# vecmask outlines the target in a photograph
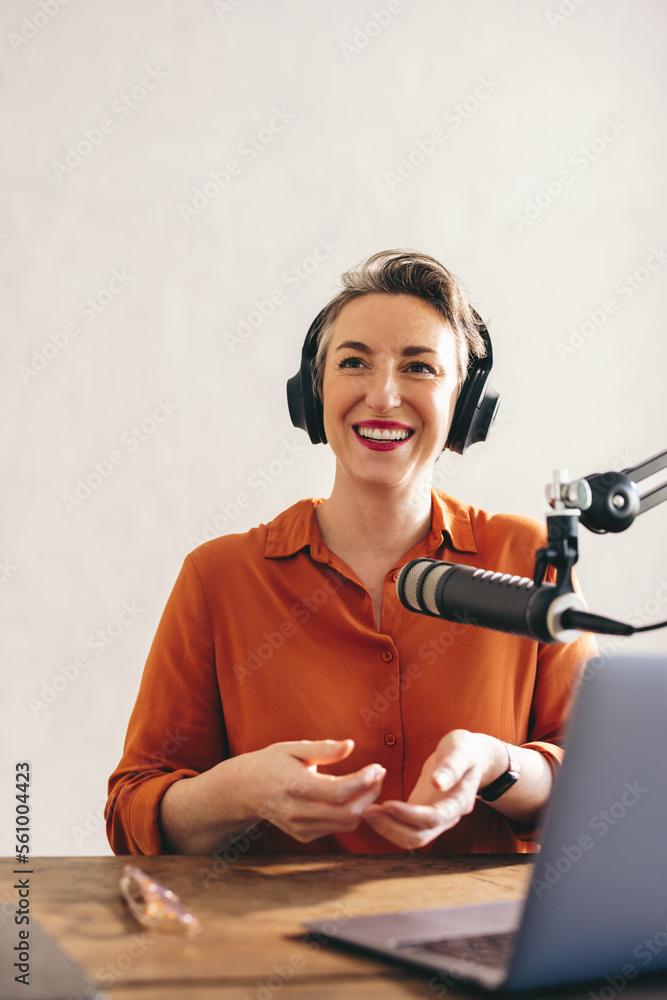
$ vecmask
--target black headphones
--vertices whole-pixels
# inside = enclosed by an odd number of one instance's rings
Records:
[[[491,341],[487,328],[477,313],[473,309],[473,314],[486,348],[486,354],[483,358],[472,357],[468,369],[466,379],[460,390],[445,448],[460,454],[464,453],[471,444],[485,440],[496,416],[500,400],[499,394],[488,381],[493,361]],[[290,415],[293,425],[307,431],[313,444],[327,443],[324,427],[323,405],[315,390],[314,368],[321,328],[325,312],[324,308],[310,326],[303,345],[300,370],[287,381],[287,397]]]

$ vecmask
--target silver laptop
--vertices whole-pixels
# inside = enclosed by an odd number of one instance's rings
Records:
[[[446,986],[465,980],[489,989],[524,990],[592,980],[601,981],[616,994],[640,974],[667,969],[667,657],[618,657],[590,660],[580,686],[570,724],[565,758],[545,817],[541,853],[537,857],[526,899],[333,920],[305,925],[319,940],[353,945],[436,972],[436,983]]]

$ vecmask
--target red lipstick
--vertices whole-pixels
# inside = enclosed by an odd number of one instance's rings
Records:
[[[407,425],[396,421],[390,421],[372,419],[362,421],[353,425],[353,429],[357,438],[361,444],[372,450],[381,451],[393,451],[405,444],[414,435],[414,430]],[[377,432],[388,432],[382,436]]]

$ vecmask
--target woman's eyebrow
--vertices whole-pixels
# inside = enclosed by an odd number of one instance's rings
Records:
[[[341,350],[352,350],[368,354],[372,353],[372,352],[369,346],[361,342],[346,341],[337,346],[334,353]]]
[[[372,354],[373,352],[369,346],[361,342],[345,341],[336,347],[334,353],[341,350],[352,350],[367,354]],[[403,348],[401,352],[404,357],[411,357],[420,354],[438,354],[435,350],[426,346],[412,345],[408,345]]]
[[[430,354],[437,354],[436,350],[423,346],[411,345],[403,348],[402,353],[403,356],[412,356],[425,353]]]

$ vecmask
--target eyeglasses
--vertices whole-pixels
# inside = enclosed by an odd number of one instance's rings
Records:
[[[138,922],[145,928],[164,929],[178,932],[193,936],[201,932],[202,928],[200,919],[182,903],[178,896],[135,866],[125,865],[120,882],[120,889],[130,911]]]

